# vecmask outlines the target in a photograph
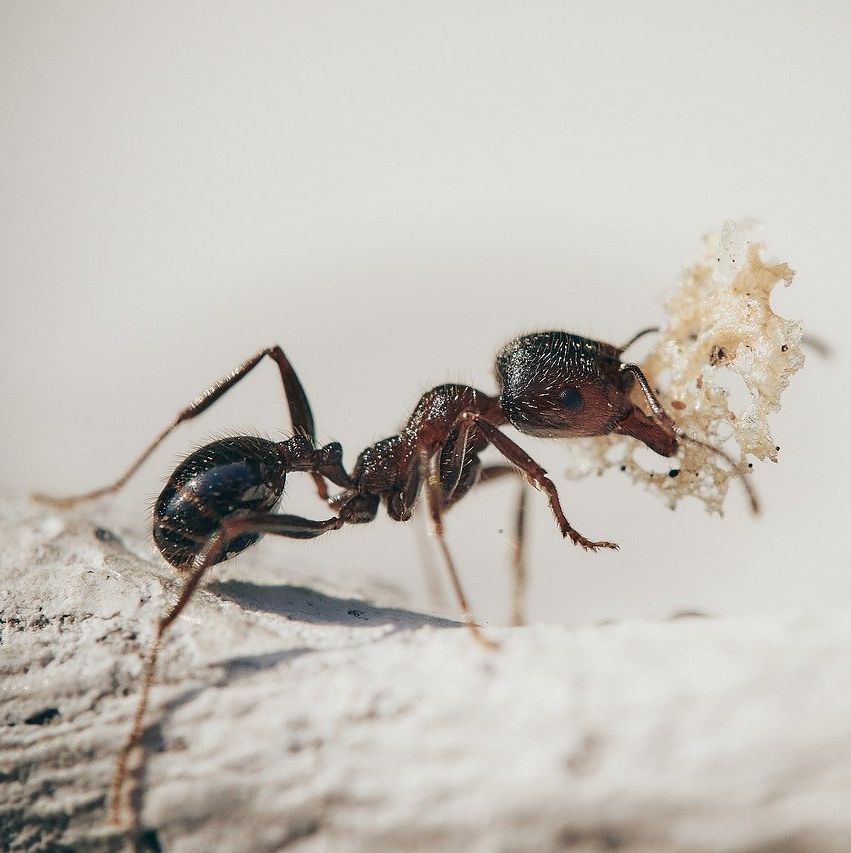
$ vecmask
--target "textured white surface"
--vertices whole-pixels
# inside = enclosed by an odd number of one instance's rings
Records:
[[[486,653],[452,622],[293,586],[266,573],[261,583],[214,580],[169,634],[148,720],[146,769],[138,781],[144,823],[165,850],[451,850],[496,851],[578,849],[781,850],[847,849],[851,842],[851,651],[851,624],[847,613],[714,620],[695,618],[568,628],[541,625],[489,631],[503,642],[498,653]],[[119,524],[112,542],[95,537],[97,511],[64,516],[20,502],[4,502],[0,511],[2,718],[0,733],[0,848],[20,849],[64,844],[84,849],[118,849],[125,841],[103,823],[105,790],[133,708],[140,647],[176,586],[169,573]],[[40,725],[24,721],[53,707],[59,713]]]

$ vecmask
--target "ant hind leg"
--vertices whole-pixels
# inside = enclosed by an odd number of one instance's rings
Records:
[[[315,438],[315,427],[313,417],[305,391],[295,371],[281,348],[277,345],[259,351],[202,393],[177,415],[153,440],[134,461],[127,470],[109,485],[78,495],[59,497],[38,493],[32,495],[33,499],[44,504],[65,508],[117,492],[136,472],[177,426],[198,416],[252,371],[263,358],[268,356],[278,365],[294,432],[305,435],[313,442]],[[321,474],[311,472],[320,498],[326,500],[328,496],[327,487]]]
[[[142,739],[144,719],[158,659],[165,633],[190,601],[207,569],[221,560],[228,543],[243,534],[252,532],[269,533],[299,539],[314,538],[332,530],[339,529],[345,522],[338,517],[317,521],[291,515],[256,513],[224,521],[199,552],[185,580],[177,601],[166,611],[157,624],[154,637],[145,659],[137,704],[129,734],[118,757],[112,782],[110,816],[113,823],[120,824],[124,801],[123,793],[131,755]],[[132,826],[138,825],[139,817],[134,804],[132,811]]]

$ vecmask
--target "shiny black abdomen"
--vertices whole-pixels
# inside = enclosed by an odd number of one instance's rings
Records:
[[[280,500],[286,477],[286,466],[275,442],[255,437],[234,437],[213,442],[193,453],[177,467],[154,506],[153,538],[166,560],[178,568],[188,568],[223,519],[251,512],[271,512]],[[260,533],[246,533],[231,541],[219,560],[225,559],[248,547],[260,538]]]

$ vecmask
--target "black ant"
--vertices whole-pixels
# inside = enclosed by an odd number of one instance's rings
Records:
[[[344,468],[340,443],[316,447],[314,421],[304,388],[284,352],[277,345],[257,353],[186,406],[115,483],[82,495],[64,498],[35,497],[62,508],[118,491],[176,426],[201,414],[268,355],[279,367],[294,435],[281,443],[247,435],[218,440],[192,453],[174,471],[154,506],[153,538],[166,560],[185,574],[179,598],[160,619],[144,667],[138,703],[130,734],[119,756],[112,786],[112,819],[119,821],[128,760],[140,737],[159,652],[166,631],[186,606],[208,568],[246,549],[266,533],[298,539],[312,539],[345,526],[373,521],[382,502],[392,520],[410,520],[419,492],[424,491],[430,517],[465,624],[477,641],[491,648],[497,645],[483,635],[473,616],[444,537],[442,515],[468,493],[476,483],[516,473],[545,494],[562,536],[589,550],[618,548],[613,542],[588,540],[570,524],[547,472],[500,428],[509,425],[528,435],[557,438],[599,436],[614,433],[635,437],[662,457],[674,456],[682,440],[700,444],[725,457],[742,480],[756,512],[756,498],[735,462],[718,449],[683,435],[658,401],[639,366],[620,360],[626,348],[652,329],[645,329],[621,347],[559,331],[529,334],[509,342],[496,357],[496,375],[501,389],[497,397],[458,383],[437,386],[423,395],[401,432],[362,450],[350,475]],[[289,472],[310,473],[320,497],[335,513],[322,521],[275,512]],[[480,454],[491,444],[509,464],[482,467]],[[633,391],[639,392],[650,413],[632,401]],[[515,555],[515,566],[522,565],[521,544]],[[522,533],[522,502],[518,512],[518,530]],[[330,496],[328,482],[343,490]]]

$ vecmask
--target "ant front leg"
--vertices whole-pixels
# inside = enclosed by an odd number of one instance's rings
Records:
[[[346,522],[338,517],[317,521],[291,515],[255,513],[225,520],[200,551],[186,577],[178,599],[159,620],[143,669],[137,705],[129,735],[118,757],[111,789],[111,806],[110,813],[112,822],[120,825],[123,806],[123,793],[130,757],[141,741],[144,720],[159,654],[165,633],[190,601],[207,569],[219,561],[226,552],[227,544],[248,533],[267,533],[298,539],[309,539],[340,528]],[[133,813],[134,824],[138,822],[138,814]]]
[[[229,390],[249,374],[265,356],[275,361],[279,369],[294,432],[315,441],[315,423],[305,391],[294,369],[281,348],[276,345],[261,350],[203,392],[174,418],[152,441],[121,476],[111,484],[82,494],[65,497],[58,497],[37,493],[32,496],[37,501],[59,507],[69,507],[78,503],[95,499],[116,492],[130,479],[149,457],[177,426],[200,415]],[[328,499],[327,486],[321,474],[312,471],[318,494],[323,501]]]
[[[541,466],[518,445],[495,426],[483,418],[479,413],[467,413],[461,415],[458,421],[466,421],[475,426],[506,459],[519,469],[530,483],[545,493],[563,536],[589,550],[595,550],[599,548],[618,549],[617,544],[605,541],[591,541],[579,533],[570,525],[561,506],[557,490],[554,483],[548,478],[546,470]]]

